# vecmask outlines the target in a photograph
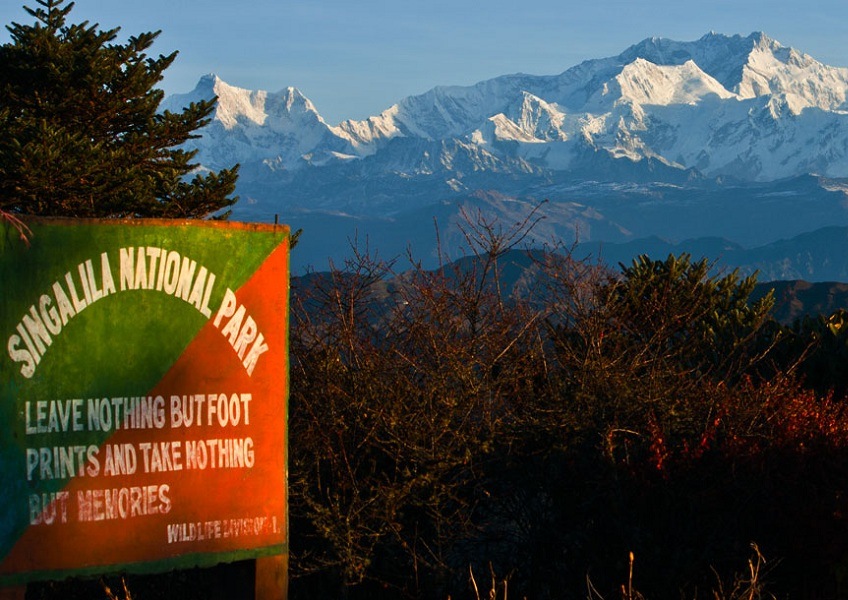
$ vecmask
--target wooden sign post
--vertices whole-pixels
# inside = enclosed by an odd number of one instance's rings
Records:
[[[31,220],[28,244],[7,224],[0,227],[0,341],[0,486],[3,490],[0,523],[0,585],[19,586],[29,581],[118,571],[153,572],[257,558],[257,596],[284,598],[287,538],[288,258],[288,227],[211,222]]]

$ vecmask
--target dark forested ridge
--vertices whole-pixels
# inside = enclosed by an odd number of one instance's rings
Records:
[[[586,598],[631,597],[736,598],[768,593],[793,598],[834,597],[840,588],[841,557],[848,556],[848,505],[844,505],[848,472],[848,415],[845,411],[846,313],[840,310],[783,324],[772,310],[783,302],[799,315],[804,308],[837,306],[825,287],[806,297],[804,283],[758,286],[753,277],[713,273],[711,263],[684,255],[658,260],[641,257],[615,270],[558,253],[512,253],[490,229],[471,229],[489,244],[486,251],[436,270],[395,270],[395,266],[360,255],[339,269],[295,281],[292,312],[291,479],[293,593],[295,597],[400,598],[476,597],[473,586],[490,597]]]
[[[793,281],[775,281],[758,284],[752,296],[757,298],[773,290],[775,301],[773,316],[779,322],[789,324],[797,319],[801,319],[805,316],[829,315],[840,309],[848,309],[848,283],[836,282],[809,282],[801,280]]]

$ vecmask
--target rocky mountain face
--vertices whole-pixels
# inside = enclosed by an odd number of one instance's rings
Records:
[[[745,37],[711,33],[691,43],[649,38],[613,57],[587,61],[554,76],[507,75],[465,87],[437,87],[422,95],[409,97],[368,120],[327,124],[312,103],[293,87],[274,93],[236,89],[210,74],[191,93],[167,98],[163,108],[178,109],[194,99],[218,96],[215,117],[193,144],[204,167],[215,169],[242,164],[235,219],[269,221],[276,216],[304,232],[292,258],[294,268],[327,267],[327,259],[342,261],[352,243],[368,243],[386,257],[403,254],[409,246],[424,261],[436,262],[438,250],[452,254],[467,251],[459,225],[472,214],[512,226],[534,210],[542,217],[529,239],[538,244],[559,240],[621,244],[656,235],[673,245],[692,238],[719,237],[751,249],[822,228],[848,224],[848,99],[848,69],[827,66],[758,32]]]

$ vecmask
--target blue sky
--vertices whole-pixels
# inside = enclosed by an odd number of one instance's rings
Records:
[[[116,0],[78,0],[70,16],[72,22],[88,20],[105,28],[121,27],[120,40],[140,32],[163,30],[152,50],[157,54],[179,50],[179,56],[160,86],[168,93],[190,91],[204,73],[215,73],[232,85],[274,92],[291,85],[302,91],[331,125],[348,118],[361,119],[378,113],[408,95],[422,93],[437,85],[469,85],[488,78],[509,73],[556,74],[586,59],[612,56],[647,37],[656,36],[685,41],[697,39],[709,31],[744,35],[761,30],[784,45],[792,46],[834,66],[848,66],[848,4],[843,0],[753,0],[532,0],[426,0]],[[35,0],[3,0],[0,4],[0,23],[31,22],[22,5],[36,6]],[[0,42],[8,42],[8,31],[2,29]]]

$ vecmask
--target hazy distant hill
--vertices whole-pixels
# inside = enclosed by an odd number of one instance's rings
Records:
[[[810,281],[848,281],[848,227],[828,227],[783,240],[747,249],[725,238],[701,238],[672,243],[657,237],[636,240],[622,244],[584,243],[577,247],[577,254],[588,254],[601,257],[607,264],[629,263],[633,257],[643,254],[660,259],[672,254],[687,253],[696,258],[706,258],[715,262],[718,269],[729,270],[738,268],[745,275],[757,272],[759,281],[804,279]]]

